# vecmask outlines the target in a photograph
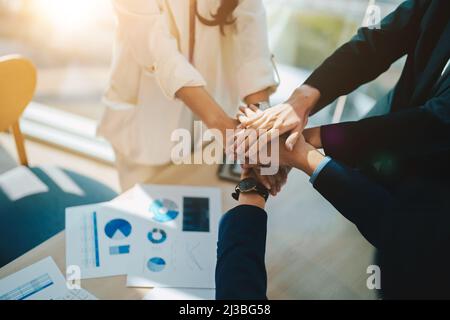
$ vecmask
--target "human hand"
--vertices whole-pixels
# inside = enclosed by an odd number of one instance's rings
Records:
[[[291,105],[287,103],[284,103],[273,107],[263,111],[252,105],[245,107],[241,107],[238,116],[242,128],[257,130],[257,134],[253,139],[250,137],[236,148],[238,153],[252,148],[255,143],[263,141],[271,141],[286,133],[289,133],[286,142],[286,147],[291,150],[307,122],[307,118],[300,118]],[[245,131],[241,133],[245,135]]]
[[[321,127],[319,126],[320,127],[315,127],[306,129],[303,131],[303,135],[307,143],[311,144],[313,146],[317,149],[321,149],[323,146],[322,147],[321,134]]]
[[[261,167],[255,167],[244,169],[242,170],[251,170],[255,178],[267,188],[272,196],[276,196],[281,190],[284,185],[286,184],[288,175],[292,167],[284,166],[280,166],[277,173],[273,175],[263,175],[261,172]]]
[[[266,110],[263,112],[252,106],[249,108],[241,108],[238,114],[238,118],[244,128],[263,129],[258,134],[258,139],[251,140],[247,139],[240,145],[236,146],[238,152],[246,151],[259,140],[259,142],[266,143],[288,132],[290,133],[285,142],[288,150],[292,150],[296,142],[307,123],[309,115],[317,103],[320,97],[320,92],[316,89],[307,85],[303,85],[296,89],[289,99],[285,103]],[[266,135],[262,140],[259,135]]]
[[[285,145],[286,136],[280,137],[280,145],[277,155],[270,154],[270,159],[272,159],[272,163],[263,165],[273,165],[278,166],[280,170],[287,167],[287,172],[294,167],[305,172],[306,174],[311,175],[317,166],[324,157],[322,153],[317,150],[315,146],[311,145],[305,138],[303,134],[301,134],[292,151],[288,150]],[[273,182],[274,177],[262,175],[258,170],[258,177],[263,184],[270,184],[275,185],[275,191],[279,191],[276,183],[281,184],[277,181]],[[254,169],[256,165],[244,164],[244,168],[250,169]],[[282,172],[278,174],[285,179],[287,178],[287,173],[283,177],[284,173]],[[267,147],[272,151],[272,147],[270,143]],[[320,132],[320,128],[316,128],[315,132]],[[286,180],[282,180],[281,187],[286,181]],[[259,158],[257,163],[257,165],[261,165]],[[257,168],[261,171],[261,166]]]
[[[294,167],[304,172],[308,175],[311,176],[314,171],[320,163],[324,158],[325,156],[305,139],[303,133],[299,138],[293,150],[291,152],[285,148],[280,148],[279,163],[283,165]]]

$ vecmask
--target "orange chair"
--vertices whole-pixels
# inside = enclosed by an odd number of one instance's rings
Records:
[[[15,140],[19,161],[21,165],[28,166],[28,162],[24,143],[24,139],[20,129],[19,120],[23,112],[31,100],[34,94],[36,86],[37,78],[36,68],[29,60],[17,55],[0,57],[0,131],[11,129]]]
[[[82,191],[78,193],[68,192],[40,167],[30,167],[28,171],[48,187],[48,191],[25,196],[19,199],[11,199],[0,184],[0,267],[8,263],[64,229],[65,223],[65,209],[69,207],[109,201],[117,195],[113,190],[93,179],[65,169],[56,168],[76,185]],[[15,139],[20,165],[28,167],[28,163],[24,143],[24,139],[19,127],[19,120],[25,109],[32,99],[36,85],[36,69],[30,61],[19,56],[7,56],[0,59],[0,132],[11,129]],[[22,168],[14,168],[2,174],[3,178],[14,170]],[[28,183],[24,179],[23,184]]]

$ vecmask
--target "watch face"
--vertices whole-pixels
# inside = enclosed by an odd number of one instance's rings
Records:
[[[239,184],[239,188],[241,192],[245,192],[251,190],[253,190],[256,186],[256,182],[254,179],[249,178],[242,180]]]

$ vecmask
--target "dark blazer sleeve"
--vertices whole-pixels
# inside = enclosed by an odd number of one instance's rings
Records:
[[[381,21],[379,29],[360,28],[357,33],[351,40],[340,47],[315,70],[305,83],[319,89],[321,97],[314,111],[316,112],[333,101],[340,96],[351,92],[361,85],[374,79],[389,68],[391,64],[404,55],[414,46],[419,33],[419,25],[423,15],[431,1],[423,0],[410,0],[403,3],[393,12],[387,16]]]
[[[267,215],[264,210],[254,206],[242,205],[231,210],[225,214],[221,221],[219,228],[217,255],[217,261],[215,277],[216,281],[216,299],[221,300],[243,299],[248,300],[261,300],[266,299],[267,282],[267,278],[265,266],[265,254],[267,223]]]
[[[380,156],[388,156],[394,159],[406,159],[418,156],[431,155],[436,153],[450,150],[450,85],[442,94],[429,100],[425,105],[415,108],[406,109],[385,115],[365,119],[358,121],[321,126],[321,135],[322,143],[325,153],[335,159],[353,167],[357,167],[372,163]]]
[[[364,175],[357,170],[352,169],[336,161],[332,160],[321,170],[314,183],[314,188],[336,208],[342,215],[355,224],[363,236],[373,245],[379,249],[383,247],[384,243],[388,243],[393,234],[394,225],[391,222],[395,220],[395,216],[402,214],[402,209],[393,197],[387,190],[370,180]]]

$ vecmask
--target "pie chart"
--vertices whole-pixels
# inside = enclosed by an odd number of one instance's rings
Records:
[[[149,241],[154,244],[158,244],[162,243],[166,240],[167,236],[166,232],[164,230],[156,228],[155,228],[147,234],[149,235],[147,236]]]
[[[150,206],[149,210],[153,215],[153,220],[162,223],[170,221],[176,219],[179,213],[177,204],[171,200],[167,199],[157,199],[152,202]]]
[[[105,227],[105,233],[110,239],[117,240],[121,240],[127,238],[131,233],[132,228],[131,224],[127,221],[123,219],[115,219],[108,222]]]
[[[163,270],[164,270],[166,264],[165,260],[159,257],[152,257],[154,258],[150,258],[147,263],[147,268],[152,272],[160,272]]]

